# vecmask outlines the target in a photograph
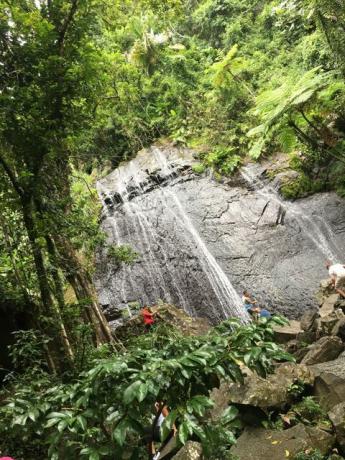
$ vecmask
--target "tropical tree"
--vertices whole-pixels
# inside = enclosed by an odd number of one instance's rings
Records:
[[[265,145],[279,131],[285,131],[288,137],[292,130],[300,141],[315,149],[331,147],[335,146],[330,138],[329,131],[324,123],[309,118],[308,111],[312,113],[313,108],[316,104],[317,96],[321,94],[321,90],[330,86],[332,82],[334,83],[335,74],[332,72],[324,72],[319,68],[314,68],[302,75],[297,81],[292,78],[287,78],[282,85],[272,90],[265,91],[256,98],[256,104],[251,113],[260,119],[262,123],[248,132],[248,137],[258,137],[258,139],[253,145],[250,151],[250,155],[254,158],[258,158],[261,154]],[[330,87],[334,90],[328,92],[327,97],[331,98],[336,91],[342,90],[342,85],[334,84]],[[307,129],[311,129],[312,133],[308,133]]]
[[[31,250],[40,294],[40,314],[36,318],[50,318],[48,330],[62,346],[68,360],[73,361],[74,351],[61,313],[64,308],[64,277],[70,281],[78,298],[94,298],[89,277],[83,270],[79,261],[65,225],[69,215],[73,215],[69,182],[70,168],[69,160],[74,140],[81,129],[86,128],[91,119],[96,92],[101,88],[102,80],[99,76],[100,62],[95,45],[90,39],[96,28],[95,8],[77,0],[67,1],[36,2],[29,0],[14,2],[0,2],[0,57],[2,64],[0,70],[0,139],[1,143],[0,156],[1,175],[10,186],[16,208],[21,214]],[[85,318],[94,326],[97,340],[112,340],[110,331],[96,301],[92,300],[85,312]],[[54,359],[50,355],[51,368],[55,368]],[[46,327],[45,323],[37,325],[42,329]]]

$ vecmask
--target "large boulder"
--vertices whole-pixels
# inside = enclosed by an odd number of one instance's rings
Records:
[[[311,365],[333,360],[338,357],[343,350],[344,346],[340,338],[333,336],[327,336],[323,337],[309,347],[309,350],[302,360],[301,362],[302,364]]]
[[[343,341],[345,341],[345,317],[340,319],[339,319],[335,325],[334,326],[331,333],[333,333],[331,334],[338,337]]]
[[[330,409],[336,405],[345,401],[345,356],[343,352],[337,359],[312,366],[312,370],[315,375],[314,390],[314,394],[319,400],[322,407],[327,410]]]
[[[108,256],[106,244],[96,254],[95,283],[101,305],[120,310],[133,301],[152,306],[159,299],[180,306],[198,316],[207,317],[213,324],[227,316],[240,315],[240,311],[232,307],[238,300],[232,288],[239,293],[248,288],[257,299],[259,304],[264,305],[271,311],[296,319],[306,310],[316,307],[315,295],[321,276],[328,274],[324,267],[324,255],[319,248],[322,237],[330,239],[329,247],[338,247],[340,252],[344,246],[345,201],[334,193],[317,194],[293,203],[282,199],[269,182],[261,164],[247,164],[236,177],[224,178],[219,182],[210,174],[194,174],[194,151],[160,144],[139,152],[130,162],[123,164],[96,184],[104,206],[101,225],[107,236],[107,245],[124,244],[131,246],[139,255],[131,266],[122,264],[118,270],[114,260]],[[333,232],[326,231],[322,221],[330,227]]]
[[[218,402],[221,402],[221,407],[224,409],[228,403],[254,406],[261,408],[281,408],[287,404],[292,396],[289,391],[293,382],[302,381],[309,385],[313,384],[314,378],[312,373],[308,367],[304,365],[285,363],[277,368],[274,374],[269,375],[266,379],[254,374],[246,377],[244,384],[232,383],[224,383],[219,390],[215,390]]]
[[[302,424],[297,425],[284,431],[265,430],[260,428],[256,428],[246,429],[237,441],[237,444],[231,448],[231,453],[240,460],[282,460],[288,458],[293,459],[296,454],[310,448],[319,450],[323,454],[327,454],[331,449],[334,443],[334,437],[328,433],[315,427],[309,427]]]
[[[201,335],[206,334],[210,328],[210,324],[206,318],[198,318],[189,316],[185,311],[169,304],[162,304],[162,305],[151,307],[151,309],[157,323],[162,323],[176,327],[179,330],[186,336]],[[121,339],[129,336],[130,335],[142,334],[144,331],[143,316],[139,313],[133,316],[115,329],[116,337]]]
[[[282,326],[274,325],[273,327],[275,340],[277,343],[284,344],[292,340],[297,338],[298,335],[303,332],[301,328],[301,326],[300,322],[295,320],[291,320],[288,325]]]
[[[343,453],[345,453],[345,401],[338,404],[332,408],[328,415],[328,416],[332,423],[334,427],[336,434],[337,443],[338,443]]]
[[[316,320],[319,316],[319,312],[316,310],[308,310],[301,318],[300,322],[301,328],[305,331],[315,330],[316,328]]]
[[[320,286],[319,290],[316,295],[316,299],[318,300],[319,306],[323,306],[322,305],[327,298],[328,297],[333,294],[334,294],[334,288],[332,284],[331,283],[331,278],[326,278],[328,279],[324,279],[320,282]]]
[[[317,320],[317,322],[319,325],[318,335],[324,336],[325,335],[331,335],[334,327],[340,319],[344,319],[345,317],[343,312],[339,309],[335,310],[331,313]]]
[[[328,315],[334,311],[336,305],[339,298],[339,296],[337,293],[333,293],[326,298],[319,310],[319,313],[321,317],[322,318]]]
[[[202,458],[202,447],[200,443],[191,441],[188,441],[178,452],[172,459],[173,460],[201,460]]]

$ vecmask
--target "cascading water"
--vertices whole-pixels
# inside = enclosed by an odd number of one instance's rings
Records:
[[[243,188],[243,180],[236,176],[219,182],[208,174],[199,175],[193,172],[193,151],[166,145],[143,150],[131,161],[118,168],[98,182],[98,191],[103,202],[102,227],[108,237],[108,244],[129,245],[140,255],[132,266],[119,265],[112,260],[105,246],[97,252],[95,282],[101,304],[109,321],[118,321],[128,305],[133,310],[136,306],[156,303],[160,299],[181,307],[192,315],[208,317],[214,323],[228,316],[240,316],[245,320],[236,290],[248,289],[267,309],[297,318],[303,310],[316,307],[315,295],[321,279],[328,275],[324,265],[325,258],[343,262],[342,255],[345,251],[345,201],[334,193],[321,193],[292,203],[283,200],[269,182],[262,177],[262,170],[256,165],[249,165],[242,172],[248,186]]]
[[[239,317],[243,317],[243,307],[241,307],[241,300],[236,291],[220,266],[205,244],[200,235],[187,214],[177,194],[169,186],[166,191],[162,190],[162,193],[171,198],[170,204],[174,203],[181,218],[182,225],[190,235],[192,240],[195,244],[198,253],[198,257],[206,273],[221,306],[224,317],[234,315]],[[172,173],[171,167],[162,153],[159,149],[154,148],[153,152],[157,162],[165,173]],[[169,203],[166,204],[169,208]]]
[[[334,234],[328,223],[319,216],[315,218],[306,214],[305,210],[300,207],[298,203],[294,202],[290,202],[282,199],[277,191],[271,185],[266,183],[256,175],[250,167],[243,167],[240,172],[243,178],[252,186],[256,193],[268,200],[276,203],[296,220],[306,237],[310,239],[319,251],[323,254],[325,258],[335,262],[341,255],[337,245],[334,241]]]
[[[195,301],[190,294],[188,284],[192,283],[198,285],[197,289],[204,293],[204,301],[212,312],[211,317],[219,320],[232,316],[240,317],[244,321],[248,318],[243,310],[239,296],[217,261],[208,248],[189,216],[186,208],[170,183],[174,184],[174,178],[179,180],[173,159],[171,166],[162,152],[158,149],[152,149],[153,170],[157,171],[165,182],[164,186],[156,182],[153,190],[147,187],[145,176],[135,160],[128,163],[117,176],[115,193],[107,188],[106,183],[99,182],[98,190],[106,211],[106,225],[112,229],[113,240],[117,245],[129,244],[141,255],[139,262],[141,266],[142,282],[147,285],[146,293],[138,297],[142,304],[155,303],[160,299],[181,306],[190,314],[195,315]],[[170,217],[173,231],[178,234],[181,242],[181,257],[187,265],[183,271],[174,266],[174,260],[169,260],[171,251],[169,234],[161,235],[160,228],[157,224],[157,210]],[[120,291],[121,296],[120,302],[124,308],[130,299],[124,286],[131,274],[127,268],[127,273],[122,274]],[[122,224],[126,221],[127,228]],[[116,203],[113,202],[116,195]],[[186,276],[190,279],[186,282]],[[111,283],[116,282],[112,278]]]

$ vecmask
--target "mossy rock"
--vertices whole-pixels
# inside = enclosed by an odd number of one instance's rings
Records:
[[[293,180],[288,180],[280,186],[280,191],[282,195],[285,199],[295,199],[305,197],[314,193],[320,192],[325,189],[325,185],[324,181],[316,179],[317,180],[313,180],[303,174],[301,174]]]

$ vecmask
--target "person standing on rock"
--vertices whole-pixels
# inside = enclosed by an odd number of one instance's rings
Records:
[[[331,282],[334,287],[336,292],[342,296],[344,299],[345,297],[345,265],[341,264],[333,264],[328,260],[325,264],[331,278]]]
[[[146,330],[150,330],[155,323],[154,315],[149,307],[144,307],[141,311],[141,312],[143,319],[144,325]]]

